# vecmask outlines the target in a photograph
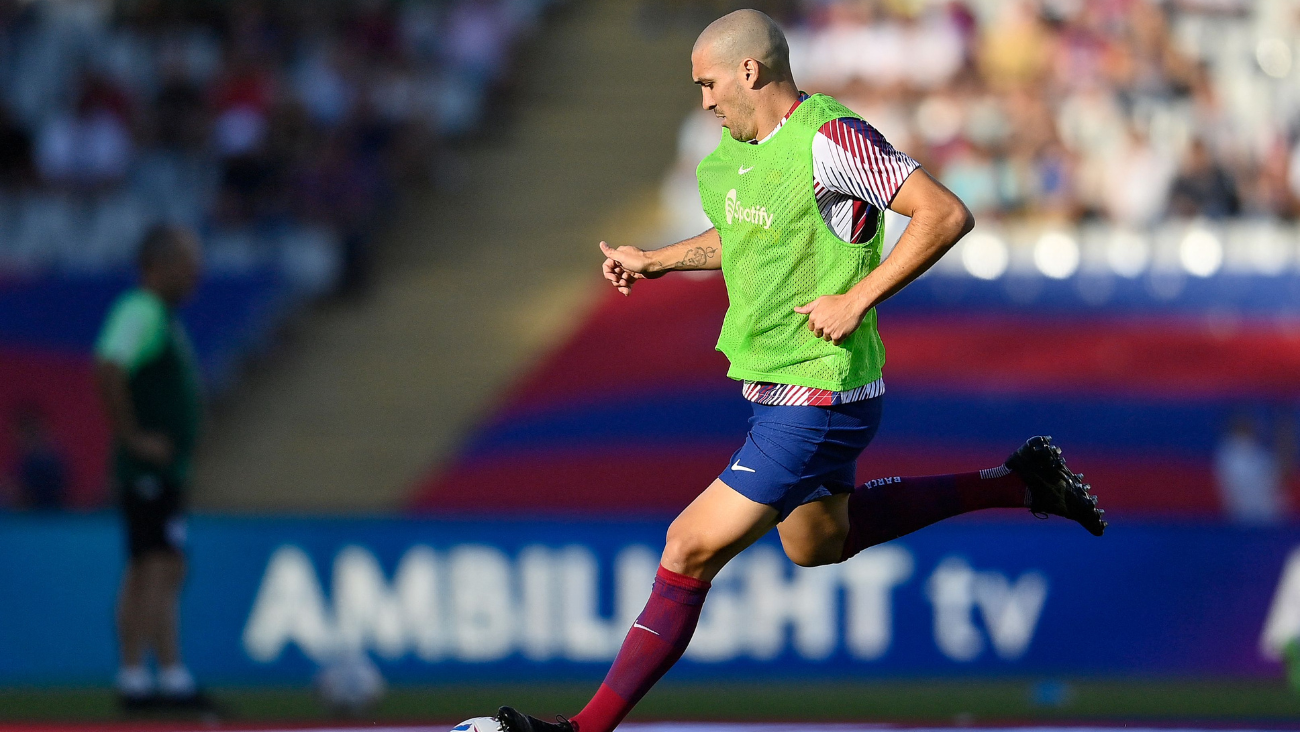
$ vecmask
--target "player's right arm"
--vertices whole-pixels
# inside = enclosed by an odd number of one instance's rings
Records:
[[[628,295],[633,284],[640,279],[653,279],[671,271],[704,270],[721,269],[722,243],[716,228],[711,228],[696,236],[659,249],[645,250],[629,246],[612,248],[605,242],[600,242],[600,247],[606,258],[602,270],[605,278],[624,295]]]
[[[126,450],[138,459],[161,466],[167,466],[172,460],[172,445],[166,436],[141,429],[137,420],[131,397],[129,381],[131,374],[162,351],[166,334],[166,311],[159,305],[138,296],[118,302],[110,314],[95,348],[95,372],[101,398],[108,416],[113,435]]]

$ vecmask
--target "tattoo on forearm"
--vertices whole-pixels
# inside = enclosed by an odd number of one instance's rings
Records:
[[[683,268],[697,268],[705,266],[709,260],[715,257],[717,253],[717,248],[700,246],[689,249],[685,252],[681,260],[673,266]]]

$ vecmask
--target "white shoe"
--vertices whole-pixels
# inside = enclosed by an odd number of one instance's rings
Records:
[[[190,672],[184,665],[177,664],[162,669],[158,675],[158,685],[161,696],[172,698],[186,698],[195,696],[197,690],[194,678]]]
[[[117,673],[115,683],[117,692],[123,697],[133,699],[147,698],[155,692],[155,680],[148,668],[142,665],[120,667]]]

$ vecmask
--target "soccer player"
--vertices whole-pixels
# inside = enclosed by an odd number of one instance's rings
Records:
[[[974,225],[964,204],[858,116],[830,97],[800,93],[790,73],[787,41],[772,19],[758,11],[740,10],[713,22],[699,37],[691,54],[693,78],[702,90],[703,106],[717,114],[728,133],[698,168],[700,194],[713,228],[693,238],[655,251],[602,245],[604,277],[626,296],[638,282],[675,270],[722,269],[730,301],[717,347],[730,358],[729,376],[743,381],[743,395],[754,404],[750,433],[722,472],[672,523],[650,598],[593,699],[572,720],[543,721],[502,706],[496,716],[503,732],[610,732],[687,649],[712,579],[730,559],[775,527],[788,557],[801,567],[842,562],[864,550],[954,515],[985,508],[1026,508],[1043,518],[1050,513],[1076,520],[1097,536],[1106,525],[1081,476],[1071,473],[1050,438],[1033,437],[1000,466],[965,474],[876,480],[855,488],[855,461],[876,432],[881,415],[883,350],[873,308],[923,273]],[[889,258],[881,262],[882,210],[887,207],[912,219]]]
[[[124,515],[129,559],[118,598],[117,623],[121,662],[116,681],[120,701],[127,709],[160,703],[201,706],[206,702],[197,692],[194,679],[179,655],[177,600],[185,570],[185,495],[201,414],[199,374],[185,330],[174,309],[191,295],[200,277],[200,256],[196,238],[185,229],[161,226],[147,233],[138,251],[140,286],[121,295],[111,308],[96,346],[97,378],[113,435],[113,480]],[[156,680],[145,665],[146,650],[152,650],[159,669]]]

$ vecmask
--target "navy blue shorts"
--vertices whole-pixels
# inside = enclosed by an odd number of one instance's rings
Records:
[[[734,453],[728,466],[719,477],[722,482],[751,500],[777,508],[782,520],[798,506],[833,494],[853,492],[856,484],[856,460],[876,434],[881,419],[882,396],[851,403],[826,407],[802,406],[771,406],[754,403],[749,432],[744,445]]]

